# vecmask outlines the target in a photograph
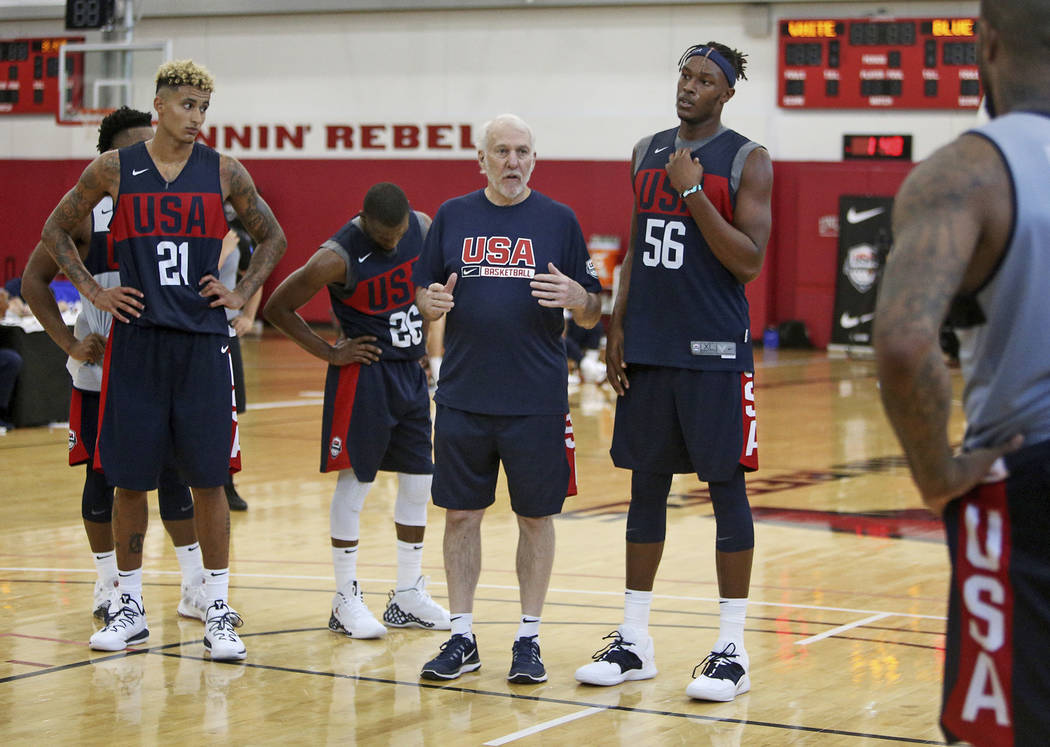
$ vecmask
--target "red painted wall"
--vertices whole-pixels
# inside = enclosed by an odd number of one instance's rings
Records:
[[[837,238],[819,235],[818,224],[821,215],[837,215],[839,194],[893,195],[912,164],[778,162],[774,166],[773,229],[762,274],[748,286],[753,332],[759,338],[765,326],[794,318],[806,322],[815,345],[823,348],[829,341],[836,272]],[[475,160],[243,159],[244,163],[280,220],[288,238],[288,252],[267,283],[266,293],[306,260],[324,240],[355,215],[369,186],[378,181],[391,181],[403,186],[415,208],[433,215],[443,200],[481,187],[484,182]],[[86,162],[78,160],[1,160],[0,169],[0,279],[21,273],[47,216],[64,193],[78,177]],[[626,245],[632,200],[626,161],[539,161],[531,183],[536,189],[574,208],[586,238],[595,234],[618,235]],[[327,300],[323,293],[302,309],[303,316],[312,322],[328,319]]]

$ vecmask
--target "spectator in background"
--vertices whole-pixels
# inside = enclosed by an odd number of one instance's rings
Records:
[[[5,348],[0,348],[0,435],[4,435],[14,427],[8,409],[10,405],[15,385],[22,366],[22,358],[16,351]],[[11,305],[11,297],[6,288],[0,290],[0,318],[6,315]]]

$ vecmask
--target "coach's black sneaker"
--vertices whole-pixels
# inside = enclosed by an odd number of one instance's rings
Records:
[[[686,694],[694,699],[713,701],[731,701],[739,694],[748,692],[750,688],[749,665],[747,654],[742,650],[738,650],[734,643],[728,643],[720,652],[712,651],[693,671],[694,680],[686,689]],[[696,677],[698,668],[702,672]]]
[[[537,684],[547,680],[547,675],[540,654],[540,648],[535,635],[516,639],[512,647],[512,661],[507,680],[512,683],[519,684]]]
[[[440,646],[440,654],[425,664],[420,674],[421,678],[431,680],[450,680],[458,678],[461,674],[478,670],[481,665],[475,637],[456,634]]]
[[[231,478],[231,480],[224,485],[224,490],[230,511],[246,511],[248,506],[244,499],[238,494]]]

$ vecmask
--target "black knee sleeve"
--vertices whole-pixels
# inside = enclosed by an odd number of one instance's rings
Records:
[[[746,493],[746,487],[743,469],[738,468],[734,476],[725,482],[710,482],[709,487],[716,523],[716,549],[723,552],[737,552],[754,548],[754,535],[752,514]]]
[[[166,521],[192,519],[194,515],[193,502],[190,490],[187,486],[183,484],[173,475],[162,473],[159,481],[158,494],[159,513],[162,519]]]
[[[666,511],[668,495],[673,475],[668,474],[634,471],[632,476],[631,499],[627,518],[626,541],[636,543],[651,543],[664,541],[666,533]]]
[[[85,520],[98,523],[109,523],[112,519],[112,508],[114,496],[114,489],[108,485],[103,474],[93,470],[89,461],[86,467],[86,473],[82,496],[82,516]]]

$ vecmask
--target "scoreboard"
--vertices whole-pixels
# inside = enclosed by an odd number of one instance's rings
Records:
[[[975,18],[860,19],[797,19],[780,21],[778,65],[778,103],[782,108],[899,109],[977,109],[982,99],[977,62]]]
[[[85,37],[57,37],[53,38],[34,38],[0,39],[0,114],[53,114],[57,113],[58,97],[59,50],[66,42],[83,42]],[[83,62],[82,55],[69,55],[66,59],[68,78],[74,82],[74,88],[67,95],[78,97]]]

